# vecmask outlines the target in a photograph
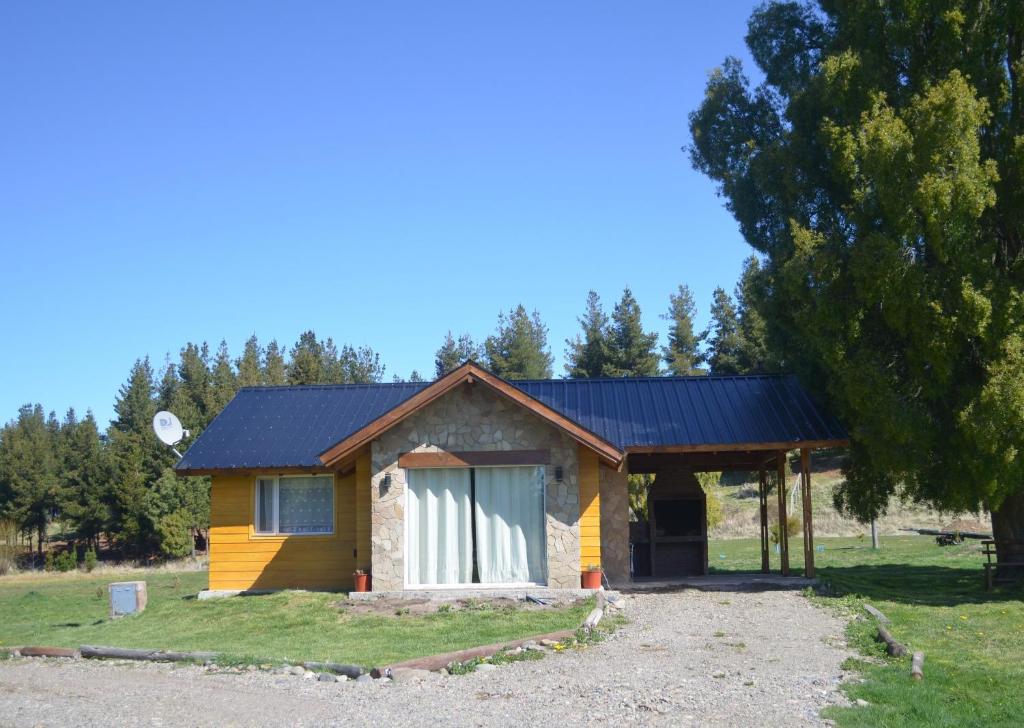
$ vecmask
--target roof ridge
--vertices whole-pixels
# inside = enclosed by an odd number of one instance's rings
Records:
[[[347,383],[325,384],[287,385],[251,385],[240,387],[237,392],[248,391],[260,391],[283,390],[291,391],[298,390],[352,389],[359,388],[415,386],[426,386],[430,382],[371,382],[369,383]]]
[[[514,385],[522,383],[586,382],[644,381],[702,381],[716,379],[780,379],[796,376],[791,373],[766,373],[762,374],[730,374],[708,375],[658,375],[611,377],[588,377],[566,378],[505,380]]]

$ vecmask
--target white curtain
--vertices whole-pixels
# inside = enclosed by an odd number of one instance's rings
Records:
[[[412,469],[408,471],[406,574],[407,583],[411,585],[466,584],[472,581],[472,538],[470,480],[469,468],[455,469]]]
[[[475,469],[475,509],[477,564],[480,583],[507,583],[546,583],[543,469],[538,467],[493,467]]]

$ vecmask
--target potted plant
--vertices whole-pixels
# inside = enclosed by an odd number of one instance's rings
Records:
[[[602,585],[603,570],[599,564],[588,564],[586,569],[581,573],[582,581],[582,587],[585,589],[600,589]]]
[[[358,568],[354,573],[354,583],[356,592],[366,592],[370,591],[370,576],[368,572]]]

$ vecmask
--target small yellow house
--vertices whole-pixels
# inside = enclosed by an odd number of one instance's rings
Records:
[[[349,590],[357,569],[371,574],[373,591],[475,587],[525,587],[580,588],[582,571],[600,567],[610,583],[626,582],[638,570],[631,535],[627,472],[660,472],[665,504],[656,532],[650,531],[639,572],[668,577],[672,571],[707,572],[706,524],[703,495],[689,486],[697,469],[763,469],[786,449],[836,446],[846,442],[841,427],[819,411],[790,377],[678,378],[506,381],[471,362],[431,383],[244,388],[211,423],[176,466],[178,474],[212,476],[209,590],[223,592],[291,588]]]

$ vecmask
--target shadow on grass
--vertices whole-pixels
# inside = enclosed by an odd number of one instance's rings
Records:
[[[818,575],[822,582],[830,583],[839,595],[858,594],[868,598],[906,604],[933,606],[953,606],[961,604],[996,603],[1024,598],[1024,586],[1006,586],[989,592],[984,589],[982,569],[900,564],[839,566],[820,568]]]

